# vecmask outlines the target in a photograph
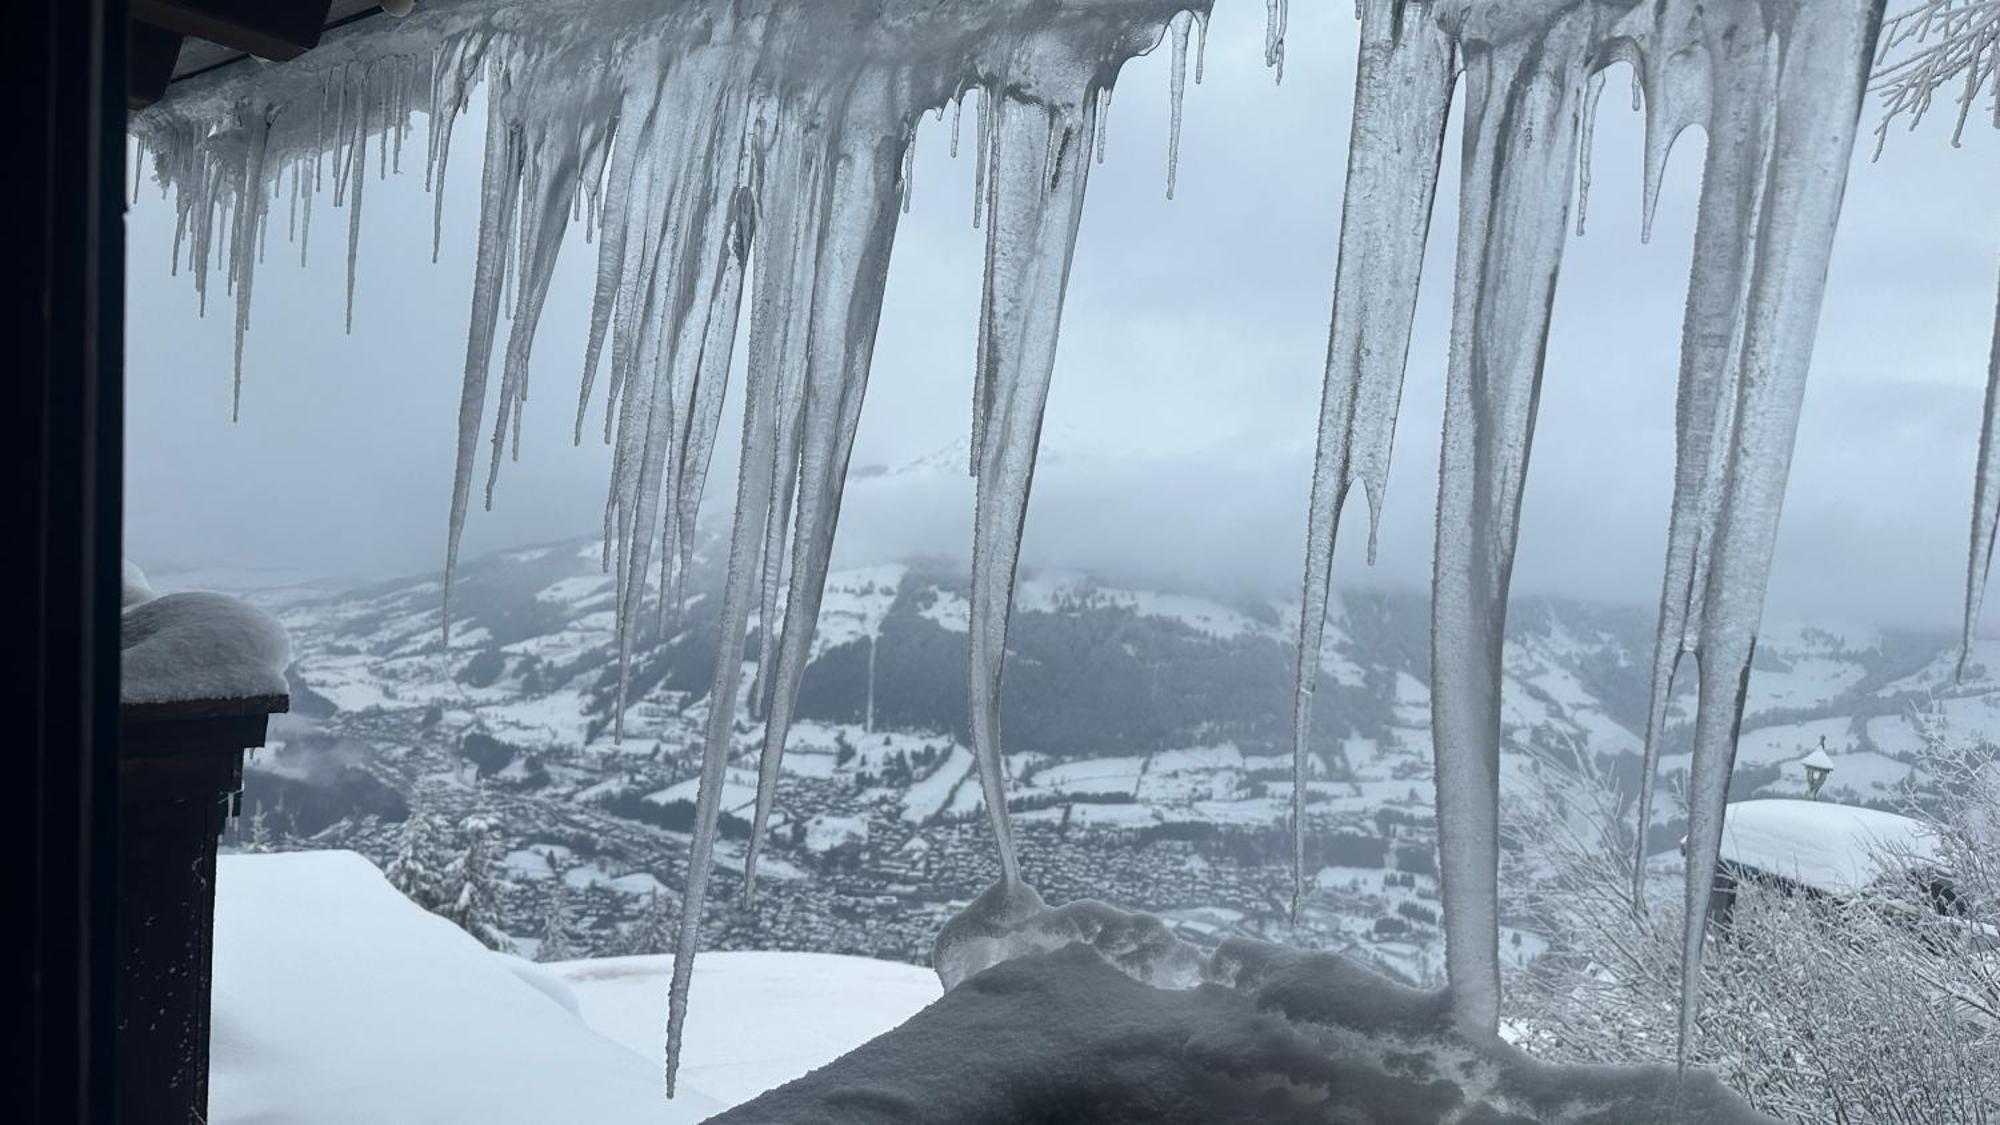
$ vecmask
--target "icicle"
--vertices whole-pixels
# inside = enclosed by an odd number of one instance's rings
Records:
[[[881,186],[838,165],[832,168],[827,205],[834,222],[826,230],[830,238],[858,239],[852,246],[827,246],[813,277],[812,346],[808,352],[797,456],[796,524],[792,536],[790,581],[777,648],[760,770],[759,824],[768,816],[769,802],[803,676],[809,661],[853,443],[863,401],[894,231],[894,218],[873,214]],[[822,356],[822,341],[841,343]],[[780,472],[788,470],[791,462],[781,459]]]
[[[1010,884],[1021,880],[1008,817],[999,724],[1000,682],[1011,599],[1044,406],[1054,364],[1063,303],[1088,179],[1089,159],[1081,144],[1097,102],[1085,92],[1078,109],[1057,109],[1001,95],[996,108],[992,210],[980,325],[983,434],[979,457],[969,629],[972,739],[988,813],[999,848],[1003,878]],[[1034,152],[1047,130],[1050,114],[1058,114],[1062,137],[1052,176],[1043,182]]]
[[[1704,42],[1703,17],[1701,6],[1679,1],[1658,6],[1647,34],[1648,46],[1641,65],[1635,67],[1635,84],[1643,79],[1646,120],[1641,242],[1649,242],[1668,156],[1679,137],[1690,126],[1710,120],[1710,62]]]
[[[1594,126],[1605,81],[1604,72],[1600,70],[1592,73],[1587,81],[1581,113],[1581,128],[1579,140],[1577,188],[1576,235],[1580,237],[1585,234],[1590,189],[1592,178],[1592,159],[1594,143]]]
[[[988,195],[987,180],[990,172],[993,140],[993,103],[995,91],[992,85],[981,88],[977,125],[977,160],[975,166],[973,226],[975,230],[980,229]]]
[[[1683,328],[1677,410],[1677,463],[1650,686],[1635,843],[1642,860],[1657,793],[1657,767],[1672,686],[1683,657],[1694,649],[1726,464],[1726,451],[1738,403],[1744,306],[1768,180],[1765,169],[1773,124],[1770,104],[1773,60],[1767,35],[1737,35],[1715,44],[1725,55],[1712,62],[1704,49],[1701,66],[1717,85],[1699,96],[1719,127],[1708,148],[1695,237],[1694,264]],[[1642,910],[1646,901],[1644,862],[1634,865],[1634,904]]]
[[[1167,185],[1167,197],[1170,201],[1175,197],[1184,106],[1190,34],[1193,17],[1189,12],[1183,11],[1174,16],[1169,26],[1172,39],[1171,86],[1170,102],[1171,108]]]
[[[508,245],[504,232],[508,216],[516,208],[519,183],[517,171],[501,160],[489,160],[482,175],[481,205],[467,349],[459,413],[456,466],[449,519],[443,591],[442,637],[449,647],[450,598],[457,557],[470,498],[474,464],[500,302]],[[487,123],[487,150],[490,156],[504,152],[508,128],[504,113],[489,112]]]
[[[597,272],[575,426],[575,442],[581,445],[584,422],[613,311],[626,300],[624,272],[628,266],[626,238],[631,225],[629,192],[638,173],[638,150],[650,141],[653,115],[658,105],[658,87],[646,99],[628,91],[618,121],[630,132],[612,141],[613,147],[608,166],[603,207],[606,227],[599,240]]]
[[[823,207],[826,223],[817,248],[811,296],[807,420],[801,501],[792,604],[788,605],[776,700],[790,706],[785,673],[796,650],[808,653],[853,435],[871,359],[900,201],[896,153],[876,143],[882,127],[905,116],[889,90],[872,88],[865,83],[848,93],[843,113],[828,130],[840,158],[830,161]],[[773,460],[761,443],[776,425],[775,404],[763,396],[769,380],[751,380],[757,395],[756,413],[746,418],[746,435],[721,621],[723,644],[710,697],[707,734],[690,857],[690,877],[680,925],[669,1004],[667,1060],[670,1093],[679,1052],[736,705],[746,627],[757,576],[759,541],[773,481],[766,474]],[[799,582],[799,572],[813,574],[809,590]],[[806,304],[795,291],[790,300]]]
[[[1198,86],[1203,82],[1205,74],[1205,56],[1212,10],[1202,9],[1194,12],[1198,34],[1195,55],[1195,82]]]
[[[1306,765],[1310,751],[1313,701],[1329,603],[1329,587],[1340,512],[1352,482],[1362,481],[1370,508],[1369,558],[1372,562],[1426,241],[1433,207],[1453,82],[1453,45],[1430,20],[1405,20],[1403,0],[1367,0],[1362,17],[1361,46],[1332,324],[1308,524],[1294,714],[1294,916],[1304,892]]]
[[[1267,0],[1267,28],[1265,52],[1266,65],[1275,69],[1276,81],[1281,83],[1284,71],[1285,47],[1289,18],[1289,0]]]
[[[1758,211],[1733,363],[1740,368],[1733,424],[1727,442],[1698,635],[1699,693],[1689,794],[1680,1053],[1684,1062],[1695,1035],[1706,917],[1742,709],[1826,275],[1872,51],[1881,17],[1881,0],[1852,0],[1841,5],[1815,6],[1812,19],[1781,17],[1772,26],[1771,140],[1763,155],[1769,205]]]
[[[1568,223],[1591,12],[1570,8],[1533,34],[1502,42],[1465,46],[1466,114],[1457,267],[1440,478],[1433,590],[1431,702],[1446,952],[1454,1019],[1467,1030],[1492,1035],[1499,1016],[1498,831],[1502,649],[1507,599],[1552,302]]]
[[[801,297],[815,290],[824,217],[807,203],[823,196],[824,157],[811,142],[803,122],[781,124],[770,162],[769,212],[765,227],[777,240],[766,242],[758,264],[752,314],[749,362],[752,370],[772,373],[761,381],[772,388],[772,441],[761,451],[767,462],[757,467],[769,482],[765,505],[764,551],[758,580],[760,645],[759,662],[753,694],[760,701],[769,697],[781,645],[778,603],[793,498],[799,477],[798,456],[806,378],[804,341],[810,337],[810,301]],[[749,841],[743,899],[746,910],[755,904],[755,871],[768,828],[785,744],[787,720],[775,716],[778,704],[772,699],[766,712],[753,826]]]
[[[347,180],[353,195],[348,202],[349,216],[345,302],[345,326],[348,333],[352,333],[354,300],[362,210],[362,198],[365,179],[366,147],[367,131],[360,121],[364,114],[358,111],[351,152],[352,166]],[[364,72],[363,91],[365,95],[367,77]],[[361,100],[365,106],[365,96]]]
[[[1996,540],[1996,525],[2000,525],[2000,310],[1996,310],[1996,321],[1983,419],[1973,507],[1971,542],[1961,652],[1956,671],[1956,679],[1963,680],[1973,650],[1975,635]]]
[[[248,135],[239,188],[239,222],[247,225],[247,239],[241,230],[233,248],[232,274],[236,300],[233,355],[232,422],[240,420],[245,336],[249,327],[256,257],[249,251],[257,242],[265,221],[266,194],[264,180],[271,125],[271,112],[266,106],[246,107]]]
[[[694,560],[695,530],[718,431],[732,363],[747,264],[756,235],[756,204],[748,186],[739,187],[730,204],[724,258],[710,297],[707,329],[696,366],[696,385],[681,442],[683,446],[673,487],[675,503],[666,553],[675,564],[672,583],[663,583],[663,607],[677,615],[681,604],[681,588]]]
[[[1108,134],[1108,119],[1114,91],[1111,86],[1107,85],[1099,89],[1097,111],[1093,126],[1093,132],[1095,140],[1095,158],[1097,163],[1102,165],[1106,158]]]

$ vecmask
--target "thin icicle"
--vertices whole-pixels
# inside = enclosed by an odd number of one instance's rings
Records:
[[[355,289],[359,252],[363,188],[365,181],[366,143],[366,130],[357,122],[351,149],[352,163],[348,184],[351,189],[351,197],[347,202],[349,215],[345,295],[345,330],[352,334]]]
[[[1590,189],[1592,180],[1592,160],[1594,144],[1594,128],[1600,99],[1605,83],[1604,72],[1600,70],[1591,74],[1587,81],[1581,115],[1581,127],[1579,139],[1576,218],[1576,234],[1580,237],[1585,234]]]
[[[1206,9],[1194,11],[1197,29],[1194,82],[1198,85],[1203,82],[1205,75],[1205,57],[1212,11]]]
[[[1963,681],[1973,651],[1976,633],[1996,540],[1996,526],[2000,526],[2000,309],[1997,309],[1982,427],[1973,506],[1971,539],[1961,651],[1955,677]]]
[[[1167,182],[1167,199],[1174,199],[1176,190],[1186,85],[1190,35],[1193,18],[1189,12],[1183,11],[1175,16],[1168,27],[1172,40],[1171,85],[1170,101],[1171,109]]]
[[[239,222],[248,225],[247,238],[241,229],[233,249],[232,275],[236,301],[233,355],[232,422],[240,421],[245,338],[249,328],[254,275],[258,257],[250,252],[266,222],[265,170],[271,129],[271,114],[267,107],[258,105],[247,109],[247,142],[239,190]]]
[[[447,548],[443,587],[442,637],[449,647],[450,600],[457,557],[471,493],[474,463],[499,310],[508,245],[505,235],[507,216],[517,207],[518,173],[503,160],[489,160],[482,175],[481,200],[471,311],[458,421],[456,466],[447,533]],[[508,128],[503,113],[489,113],[487,123],[487,153],[504,153]]]
[[[1267,66],[1274,68],[1276,81],[1282,82],[1284,71],[1285,51],[1289,20],[1289,0],[1267,0],[1267,26],[1265,52],[1265,61]],[[1357,10],[1362,6],[1357,2]]]
[[[1351,485],[1359,479],[1368,497],[1370,523],[1369,558],[1373,558],[1425,247],[1432,214],[1453,81],[1453,46],[1429,20],[1405,20],[1404,0],[1367,0],[1362,16],[1362,40],[1345,197],[1351,201],[1342,218],[1339,261],[1308,524],[1294,711],[1294,869],[1293,912],[1296,917],[1304,893],[1307,760],[1310,754],[1313,701],[1328,612],[1333,557],[1340,513]]]

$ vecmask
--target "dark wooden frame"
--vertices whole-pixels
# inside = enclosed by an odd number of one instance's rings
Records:
[[[23,574],[4,599],[11,670],[5,673],[16,768],[0,818],[8,912],[28,948],[6,961],[8,1042],[10,1117],[38,1122],[110,1122],[113,1114],[113,931],[121,519],[125,62],[126,0],[31,0],[9,7],[14,46],[4,73],[12,142],[27,158],[6,177],[13,198],[8,253],[15,282],[7,287],[10,408],[0,411],[0,457],[5,457],[4,524]]]
[[[119,976],[117,1056],[120,1125],[180,1125],[207,1120],[216,862],[219,839],[240,800],[244,750],[264,744],[269,715],[288,709],[285,695],[255,698],[122,706],[118,782],[121,837],[118,849],[119,905]]]

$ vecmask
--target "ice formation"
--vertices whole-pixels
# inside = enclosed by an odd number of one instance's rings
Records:
[[[597,244],[597,272],[575,433],[581,440],[602,369],[604,435],[615,461],[604,514],[622,657],[630,657],[651,585],[661,614],[676,614],[743,305],[750,317],[742,453],[670,1023],[670,1077],[682,1023],[750,619],[765,633],[751,697],[766,713],[754,847],[760,841],[815,623],[921,114],[975,100],[976,222],[987,236],[971,424],[977,495],[970,626],[970,730],[1008,894],[1025,892],[1008,825],[999,727],[1001,674],[1020,540],[1090,165],[1102,152],[1111,93],[1125,61],[1169,42],[1177,125],[1192,31],[1205,32],[1210,0],[689,0],[436,1],[409,19],[356,24],[293,64],[196,78],[133,123],[161,181],[177,192],[177,245],[202,293],[219,265],[236,300],[239,368],[255,269],[279,194],[304,255],[317,194],[347,207],[350,318],[365,180],[399,166],[413,113],[430,114],[425,181],[434,191],[448,169],[454,124],[481,82],[487,99],[477,256],[448,539],[446,592],[486,439],[485,495],[517,446],[532,347],[558,252],[573,226]],[[1686,900],[1690,1030],[1708,882],[1815,319],[1882,0],[1362,0],[1363,39],[1301,616],[1295,832],[1304,835],[1306,738],[1338,516],[1355,481],[1380,509],[1451,96],[1462,78],[1466,115],[1434,595],[1432,695],[1452,1011],[1465,1029],[1490,1031],[1498,1019],[1497,822],[1501,635],[1554,288],[1604,68],[1630,63],[1647,117],[1645,210],[1649,217],[1668,151],[1690,124],[1711,135],[1682,353],[1679,451],[1648,743],[1651,764],[1666,687],[1685,652],[1701,667]],[[1288,0],[1267,0],[1266,61],[1282,73]]]
[[[1677,467],[1649,722],[1641,819],[1649,817],[1666,695],[1683,654],[1697,655],[1699,679],[1687,862],[1682,1039],[1692,1035],[1708,896],[1743,700],[1831,244],[1882,8],[1879,0],[1651,4],[1366,0],[1340,269],[1314,487],[1302,623],[1295,755],[1302,776],[1338,510],[1356,480],[1377,505],[1389,453],[1445,117],[1455,78],[1462,74],[1465,110],[1458,248],[1433,582],[1432,707],[1448,971],[1458,1020],[1491,1031],[1499,1018],[1497,865],[1502,631],[1552,304],[1573,194],[1588,188],[1581,170],[1602,70],[1621,61],[1633,67],[1647,117],[1644,210],[1649,220],[1668,152],[1683,129],[1699,124],[1709,137],[1681,359]]]
[[[972,419],[978,503],[972,604],[971,721],[986,801],[1010,885],[1020,880],[1007,820],[999,726],[999,683],[1019,545],[1090,163],[1103,149],[1102,121],[1121,65],[1170,39],[1178,107],[1193,28],[1206,29],[1209,0],[1067,0],[1063,3],[655,2],[439,0],[408,20],[356,26],[284,68],[195,80],[132,125],[176,203],[182,253],[202,294],[218,257],[237,303],[238,384],[255,265],[279,194],[303,256],[319,191],[348,209],[348,311],[350,325],[364,183],[398,168],[414,112],[430,114],[425,185],[437,191],[449,166],[454,125],[482,82],[487,103],[477,248],[448,539],[446,593],[486,442],[483,489],[488,504],[504,458],[517,454],[532,348],[559,250],[574,226],[597,244],[597,273],[575,430],[580,441],[599,382],[614,467],[604,515],[621,659],[629,661],[653,587],[661,614],[676,614],[744,303],[750,320],[742,454],[722,607],[724,641],[713,686],[670,1019],[669,1074],[677,1053],[750,619],[767,632],[752,692],[767,712],[755,841],[761,841],[831,551],[899,214],[907,200],[916,124],[926,110],[976,103],[977,221],[988,235]],[[1272,8],[1275,63],[1283,5]]]

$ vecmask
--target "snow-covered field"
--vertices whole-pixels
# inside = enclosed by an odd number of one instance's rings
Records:
[[[669,1103],[661,1095],[661,1055],[670,957],[639,957],[543,966],[486,950],[455,926],[414,906],[391,888],[372,865],[355,853],[330,851],[223,857],[218,869],[210,1125],[522,1125],[696,1122],[804,1074],[903,1021],[940,995],[936,976],[916,966],[821,954],[727,953],[706,955],[697,964],[679,1097]]]

